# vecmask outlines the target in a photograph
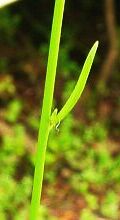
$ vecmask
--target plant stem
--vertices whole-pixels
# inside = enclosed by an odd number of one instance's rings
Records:
[[[66,0],[56,0],[55,5],[53,21],[52,28],[51,36],[49,53],[48,60],[47,71],[45,85],[43,103],[40,125],[38,137],[38,143],[36,157],[35,170],[33,186],[32,198],[31,202],[30,213],[30,220],[36,220],[38,215],[38,211],[40,203],[42,187],[44,169],[45,159],[46,148],[49,134],[50,118],[53,99],[53,95],[54,89],[55,80],[57,64],[59,48],[60,41],[61,31],[63,16],[65,1]]]

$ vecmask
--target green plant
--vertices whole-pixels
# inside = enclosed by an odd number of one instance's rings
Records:
[[[57,109],[56,108],[53,112],[51,116],[51,112],[53,100],[53,96],[55,80],[56,71],[58,56],[60,40],[62,23],[65,0],[56,0],[55,4],[55,8],[53,21],[51,37],[49,53],[48,61],[46,78],[44,94],[42,112],[41,116],[39,132],[38,139],[38,146],[36,155],[36,159],[35,170],[33,188],[31,204],[30,211],[30,220],[36,220],[37,218],[39,206],[39,202],[41,195],[44,168],[46,149],[48,138],[51,128],[58,126],[58,125],[72,109],[78,100],[85,86],[94,58],[98,46],[98,42],[95,43],[89,53],[82,70],[81,74],[75,87],[70,97],[59,113]]]
[[[110,218],[114,219],[118,219],[119,218],[118,216],[119,210],[118,212],[119,208],[119,196],[115,192],[111,190],[112,191],[108,191],[104,199],[102,204],[101,205],[101,211],[104,216]]]
[[[23,106],[21,101],[19,99],[15,99],[13,100],[8,104],[5,114],[5,118],[8,122],[15,123],[18,119],[21,113],[22,109]]]
[[[89,220],[87,219],[92,220],[97,220],[98,219],[97,216],[94,215],[90,209],[84,209],[81,214],[80,219],[81,220]]]
[[[14,85],[12,77],[9,75],[8,75],[4,78],[2,78],[4,79],[0,81],[0,98],[4,96],[4,94],[14,95],[12,94],[14,94],[16,89]],[[0,61],[0,70],[4,69],[3,68],[1,64],[1,59]],[[4,64],[3,65],[4,67]]]
[[[63,41],[64,39],[65,43],[61,45],[61,48],[59,54],[58,68],[58,72],[62,73],[62,78],[63,76],[66,80],[67,79],[69,75],[70,77],[70,73],[77,73],[80,69],[79,65],[75,61],[71,60],[70,53],[71,48],[71,44],[67,41],[67,43],[63,35]],[[41,47],[40,48],[40,52],[44,57],[45,58],[46,58],[48,51],[48,45],[46,42],[44,45],[43,43]],[[45,62],[45,59],[42,61]],[[45,63],[44,64],[45,66]]]
[[[15,38],[16,32],[21,20],[19,15],[13,15],[12,17],[12,14],[9,9],[10,8],[2,8],[1,10],[1,4],[0,6],[0,26],[1,38],[1,42],[4,43],[12,44],[12,46],[15,42]],[[5,65],[5,61],[7,65],[7,59],[5,60],[4,58],[4,63],[1,65]]]

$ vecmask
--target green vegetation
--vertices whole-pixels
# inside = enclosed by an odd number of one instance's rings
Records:
[[[70,219],[91,220],[96,220],[100,219],[109,220],[113,220],[120,219],[120,158],[119,137],[120,125],[119,121],[120,109],[119,86],[120,82],[119,65],[119,58],[110,74],[107,82],[104,75],[104,84],[98,82],[101,75],[101,68],[105,58],[109,44],[107,32],[104,25],[105,21],[102,12],[103,6],[100,1],[86,1],[82,0],[75,3],[71,1],[66,2],[66,8],[62,31],[54,96],[52,103],[52,112],[50,109],[49,122],[50,133],[45,158],[45,169],[41,201],[38,210],[38,219],[43,220],[66,220]],[[49,44],[50,31],[54,2],[41,0],[35,1],[30,0],[28,5],[27,1],[19,1],[1,9],[0,10],[0,121],[0,220],[10,220],[29,219],[30,205],[33,183],[33,177],[36,158],[36,142],[39,129],[39,120],[42,110],[42,101],[46,71],[46,66]],[[90,46],[96,39],[100,40],[100,44],[86,88],[79,101],[78,100],[82,91],[81,76],[87,77],[88,70],[82,76],[83,71],[82,67]],[[117,29],[119,34],[119,22],[120,16],[117,12],[120,6],[116,1]],[[89,54],[94,52],[97,42],[93,47]],[[88,55],[86,63],[91,56]],[[75,87],[78,78],[77,88]]]
[[[50,125],[50,118],[53,99],[53,96],[54,88],[56,71],[58,55],[60,39],[61,34],[61,30],[63,15],[65,0],[57,0],[55,3],[55,7],[53,21],[51,36],[50,47],[48,61],[46,78],[44,94],[42,111],[38,138],[38,145],[36,157],[35,167],[35,171],[33,187],[32,199],[31,203],[30,214],[30,220],[34,220],[38,219],[38,215],[39,203],[41,196],[42,185],[44,169],[45,158],[47,142],[48,140]]]
[[[47,73],[46,78],[44,95],[43,102],[42,112],[39,131],[37,152],[35,166],[35,171],[33,187],[32,199],[31,203],[30,216],[30,220],[33,220],[38,219],[38,212],[39,202],[41,197],[42,185],[44,170],[44,168],[46,149],[49,133],[49,129],[58,125],[71,110],[74,106],[78,100],[85,86],[86,81],[89,74],[94,57],[98,46],[98,42],[96,42],[89,53],[84,65],[80,76],[74,90],[73,91],[70,97],[60,112],[57,113],[56,108],[54,111],[51,116],[52,103],[53,101],[53,95],[55,80],[56,71],[60,40],[61,32],[62,21],[64,8],[65,0],[62,1],[56,0],[55,4],[55,8],[52,29],[50,46],[49,55],[47,69]]]

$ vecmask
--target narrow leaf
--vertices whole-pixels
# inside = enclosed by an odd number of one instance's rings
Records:
[[[87,79],[89,75],[94,58],[98,47],[98,42],[97,40],[91,49],[88,55],[84,64],[83,68],[76,85],[72,93],[66,103],[57,115],[57,122],[55,123],[58,123],[65,118],[66,115],[70,112],[77,102],[81,95],[83,91],[86,84]]]

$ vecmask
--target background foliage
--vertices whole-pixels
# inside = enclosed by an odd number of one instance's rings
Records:
[[[102,1],[86,0],[77,1],[68,0],[66,5],[59,58],[55,91],[54,106],[60,108],[70,95],[79,74],[87,53],[94,41],[99,40],[100,45],[88,83],[80,102],[76,106],[74,111],[60,124],[59,128],[53,131],[50,136],[47,152],[44,182],[44,188],[42,196],[42,206],[39,214],[41,220],[89,220],[112,220],[116,220],[120,218],[120,153],[120,73],[119,49],[120,41],[120,5],[119,1],[108,0]],[[18,2],[0,10],[0,165],[0,219],[11,220],[28,219],[28,214],[31,192],[35,158],[35,149],[39,124],[39,119],[40,113],[38,109],[42,102],[50,33],[54,1],[42,0],[28,0]]]

